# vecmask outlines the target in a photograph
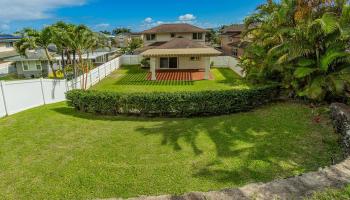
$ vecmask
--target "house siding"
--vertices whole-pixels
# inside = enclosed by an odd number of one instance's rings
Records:
[[[142,36],[144,43],[145,46],[147,46],[153,43],[158,42],[164,42],[171,41],[172,39],[180,37],[195,41],[201,44],[205,45],[205,33],[203,33],[203,38],[200,40],[193,40],[193,33],[174,33],[176,34],[174,38],[171,37],[171,33],[157,33],[156,35],[156,39],[151,41],[146,40],[146,36],[144,35]]]
[[[178,57],[178,68],[176,69],[205,69],[206,64],[207,65],[210,65],[210,60],[206,58],[209,58],[207,57],[200,57],[200,60],[196,61],[191,61],[190,57],[185,56],[182,56]],[[160,66],[160,57],[157,57],[155,61],[156,70],[157,69],[161,69]]]

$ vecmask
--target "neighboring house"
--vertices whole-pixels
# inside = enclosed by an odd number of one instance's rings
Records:
[[[13,62],[15,63],[17,75],[20,77],[29,78],[33,78],[46,77],[53,73],[52,71],[44,51],[42,50],[37,50],[35,51],[28,51],[25,56],[17,56],[6,59],[6,61]],[[115,57],[117,50],[115,49],[100,49],[91,53],[87,53],[83,54],[82,58],[85,59],[91,60],[94,64],[96,66],[100,65]],[[53,64],[55,70],[62,69],[62,60],[61,56],[51,52],[53,58],[54,66]],[[65,58],[66,61],[66,57]]]
[[[220,55],[221,53],[213,48],[205,45],[205,37],[207,30],[188,24],[164,24],[142,32],[142,38],[144,42],[144,47],[137,50],[137,52],[150,61],[151,75],[151,80],[156,80],[156,70],[205,70],[205,75],[204,79],[209,79],[210,71],[210,57]]]
[[[241,24],[235,24],[237,25],[232,25],[224,28],[221,32],[221,48],[225,55],[228,56],[232,56],[237,58],[243,55],[244,51],[244,49],[241,44],[242,34],[245,28],[245,25]]]
[[[130,41],[134,38],[141,38],[141,34],[137,33],[121,33],[115,36],[116,46],[119,48],[127,47]]]
[[[12,62],[8,62],[4,60],[18,55],[14,47],[14,43],[20,39],[20,37],[11,35],[0,35],[0,76],[2,76],[6,75],[10,73],[14,73],[16,70]]]

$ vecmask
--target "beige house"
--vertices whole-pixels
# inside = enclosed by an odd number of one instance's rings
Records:
[[[151,80],[156,80],[156,73],[160,70],[200,70],[205,72],[203,79],[209,79],[210,73],[210,57],[219,55],[222,53],[212,48],[205,45],[205,35],[207,30],[188,24],[164,24],[142,32],[142,38],[144,42],[144,47],[138,50],[142,56],[150,60]]]
[[[244,50],[241,43],[242,35],[243,30],[244,32],[245,26],[246,25],[240,24],[235,24],[237,25],[232,25],[225,28],[221,31],[221,47],[225,55],[230,56],[236,57],[237,58],[243,55],[244,51]]]

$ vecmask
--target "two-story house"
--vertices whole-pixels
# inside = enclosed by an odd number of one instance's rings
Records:
[[[4,34],[0,34],[0,76],[2,76],[15,72],[15,68],[12,63],[4,60],[18,55],[14,47],[14,43],[20,39],[20,37],[12,35]]]
[[[156,74],[157,70],[200,70],[205,71],[203,79],[209,79],[210,73],[210,57],[220,55],[221,53],[213,48],[205,45],[205,37],[207,30],[188,24],[163,24],[153,28],[142,32],[142,38],[144,42],[144,46],[140,51],[142,56],[150,60],[151,80],[156,80]]]
[[[224,54],[228,56],[232,56],[237,58],[243,55],[244,51],[242,47],[241,41],[242,37],[242,33],[245,29],[245,25],[241,24],[235,24],[237,25],[232,25],[224,28],[221,32],[221,49],[223,50]]]

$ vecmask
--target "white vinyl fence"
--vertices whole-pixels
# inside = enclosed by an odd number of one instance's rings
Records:
[[[13,66],[11,62],[6,62],[4,63],[0,63],[0,77],[3,76],[4,76],[10,73],[14,73],[16,70],[14,66]]]
[[[125,65],[136,65],[141,64],[141,62],[143,58],[141,55],[123,55],[122,58],[122,63]]]
[[[82,81],[83,76],[81,76],[76,79],[70,81],[64,80],[42,79],[37,79],[13,81],[0,81],[0,117],[13,114],[35,107],[47,104],[65,101],[65,93],[70,90],[75,89],[80,89]],[[110,61],[92,70],[88,73],[88,77],[87,86],[88,88],[94,85],[107,76],[122,65],[123,55]]]
[[[238,60],[236,58],[229,56],[218,56],[216,57],[211,57],[210,60],[211,63],[215,63],[214,64],[213,66],[218,67],[223,67],[227,68],[228,67],[230,68],[238,74],[243,77],[245,76],[245,75],[242,68],[238,66]]]

